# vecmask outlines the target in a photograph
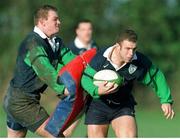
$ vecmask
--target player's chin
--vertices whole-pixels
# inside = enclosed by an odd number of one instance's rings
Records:
[[[55,29],[55,33],[58,33],[60,29],[61,28],[57,27]]]
[[[125,62],[127,63],[131,62],[131,58],[130,60],[126,60]]]
[[[126,63],[131,62],[132,58],[131,56],[131,58],[127,58],[126,61]]]

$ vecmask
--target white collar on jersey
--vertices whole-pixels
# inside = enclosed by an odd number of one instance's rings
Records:
[[[54,37],[50,39],[50,38],[47,37],[45,33],[44,34],[42,30],[41,32],[41,29],[36,26],[35,26],[33,31],[38,34],[41,38],[46,39],[48,39],[48,41],[53,51],[55,52],[56,47],[54,39]]]
[[[76,37],[74,41],[76,47],[80,49],[82,49],[83,48],[88,50],[91,49],[92,40],[87,46],[84,45],[81,40],[77,37]]]
[[[103,54],[104,57],[107,58],[107,59],[116,70],[117,71],[127,64],[128,63],[125,63],[119,67],[119,66],[113,63],[109,57],[109,55],[112,51],[115,46],[110,46],[112,47],[107,48]],[[134,60],[138,59],[137,58],[136,52],[133,56],[132,60],[130,61]]]
[[[38,34],[41,38],[45,39],[48,38],[45,34],[45,32],[44,34],[42,30],[41,32],[41,29],[36,26],[35,26],[33,31]]]

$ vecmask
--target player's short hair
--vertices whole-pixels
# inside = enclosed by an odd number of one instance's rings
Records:
[[[90,23],[92,26],[92,21],[88,19],[81,19],[77,21],[74,27],[75,30],[78,29],[80,24],[83,23]]]
[[[131,29],[124,29],[126,30],[122,30],[119,34],[116,40],[117,43],[121,43],[122,41],[126,40],[136,43],[138,38],[138,37],[135,31]]]
[[[53,6],[49,5],[42,5],[44,6],[40,7],[35,11],[34,16],[34,25],[38,25],[37,24],[40,18],[41,19],[42,18],[43,19],[47,19],[48,15],[48,12],[51,10],[57,12],[57,8]]]

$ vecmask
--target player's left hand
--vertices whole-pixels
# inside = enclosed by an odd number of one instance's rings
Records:
[[[168,103],[165,103],[161,105],[161,108],[164,113],[164,117],[165,115],[166,119],[170,119],[168,118],[172,119],[173,119],[173,118],[175,114],[172,108],[172,105]]]
[[[70,94],[67,88],[65,88],[64,93],[65,96],[68,96]]]

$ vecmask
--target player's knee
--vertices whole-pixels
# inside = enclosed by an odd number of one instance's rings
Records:
[[[63,133],[63,134],[67,139],[67,137],[71,137],[72,134],[74,130],[74,128],[70,128],[66,129]]]
[[[26,136],[27,130],[21,130],[17,131],[10,129],[8,129],[8,133],[7,137],[10,138],[22,138]]]
[[[88,138],[102,138],[107,137],[107,129],[98,128],[100,129],[95,128],[97,129],[88,129]]]
[[[76,121],[69,127],[63,132],[63,135],[66,137],[71,137],[71,136],[73,133],[79,122],[79,120]]]
[[[119,130],[115,132],[116,136],[119,138],[133,138],[137,137],[137,135],[136,131],[132,130],[123,130],[125,131],[121,130],[122,131]]]
[[[45,130],[46,122],[46,121],[36,130],[36,134],[37,134],[43,137],[55,137],[49,133],[49,132]]]
[[[107,137],[107,135],[101,132],[90,132],[92,133],[88,133],[88,138],[103,138]]]

